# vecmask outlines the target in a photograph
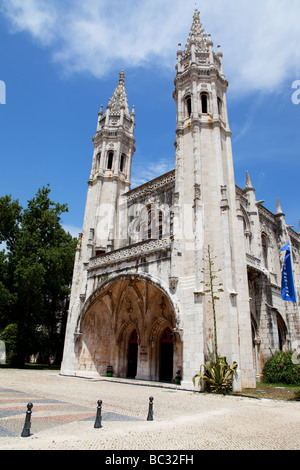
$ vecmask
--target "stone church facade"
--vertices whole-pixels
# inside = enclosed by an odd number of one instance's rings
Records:
[[[95,135],[92,167],[89,180],[83,229],[77,247],[61,374],[91,377],[106,375],[107,367],[111,365],[113,376],[154,381],[173,381],[180,370],[182,388],[193,389],[192,378],[214,349],[214,326],[210,296],[206,285],[210,283],[208,249],[213,261],[214,288],[216,292],[216,311],[218,351],[229,363],[238,362],[238,375],[234,385],[236,390],[255,386],[266,359],[278,349],[297,350],[300,344],[299,304],[281,300],[281,274],[284,254],[280,249],[289,241],[291,245],[296,290],[300,299],[300,235],[287,225],[279,201],[276,214],[271,213],[256,197],[248,172],[244,189],[235,185],[230,129],[226,101],[227,81],[223,71],[223,58],[220,48],[214,53],[211,37],[205,33],[196,9],[185,49],[178,46],[174,96],[176,111],[175,169],[137,188],[130,189],[131,166],[135,148],[135,109],[129,110],[123,72],[105,111],[101,107]]]

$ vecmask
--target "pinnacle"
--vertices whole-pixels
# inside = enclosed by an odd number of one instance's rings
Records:
[[[206,52],[208,48],[208,39],[204,29],[200,21],[200,13],[196,8],[194,13],[193,20],[193,21],[187,42],[186,49],[189,50],[193,42],[196,46],[196,49],[203,52],[204,51]]]
[[[123,84],[124,82],[125,76],[125,72],[122,70],[119,75],[119,83]]]
[[[123,108],[125,109],[125,114],[129,115],[129,111],[127,99],[127,95],[124,82],[125,80],[125,74],[123,70],[122,70],[119,75],[119,81],[117,86],[112,97],[109,101],[109,105],[111,109],[111,112],[114,113],[119,114],[122,107]]]
[[[249,173],[247,170],[246,175],[246,188],[251,188],[253,187],[252,184]]]
[[[278,197],[277,199],[277,207],[276,214],[279,215],[283,214],[283,213],[279,199]]]

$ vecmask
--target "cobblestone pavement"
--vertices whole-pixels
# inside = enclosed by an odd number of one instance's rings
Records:
[[[233,396],[218,396],[182,390],[175,386],[104,378],[92,379],[60,376],[58,371],[44,371],[0,369],[0,450],[160,450],[164,451],[199,450],[300,450],[300,402],[289,402]],[[30,432],[30,437],[21,437],[28,401],[33,403]],[[102,428],[94,428],[98,399],[102,399]],[[151,395],[154,399],[153,403],[154,421],[147,421],[149,401]]]

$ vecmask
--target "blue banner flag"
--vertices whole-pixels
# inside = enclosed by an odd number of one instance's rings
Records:
[[[288,242],[280,251],[286,251],[285,256],[282,273],[281,294],[283,300],[292,302],[296,302],[296,298],[293,278],[292,265],[291,254],[290,243]]]

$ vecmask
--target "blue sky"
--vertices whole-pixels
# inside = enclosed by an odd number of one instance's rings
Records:
[[[120,72],[123,68],[126,74],[125,82],[130,110],[134,104],[136,113],[136,151],[133,162],[132,182],[137,185],[174,168],[175,108],[173,97],[177,44],[185,46],[192,22],[195,0],[85,0],[2,0],[0,7],[0,80],[6,84],[5,104],[0,104],[0,196],[10,194],[24,206],[40,187],[49,183],[53,201],[68,204],[69,212],[63,216],[63,223],[75,236],[81,230],[93,151],[92,138],[96,130],[97,116],[101,103],[105,108],[117,84]],[[264,199],[266,208],[275,213],[278,196],[287,221],[298,233],[300,212],[299,195],[300,160],[300,105],[293,97],[300,97],[292,86],[300,77],[300,0],[215,0],[209,1],[196,2],[206,34],[211,33],[215,49],[221,44],[225,74],[230,83],[227,100],[232,139],[236,184],[244,188],[248,169],[258,200]]]

